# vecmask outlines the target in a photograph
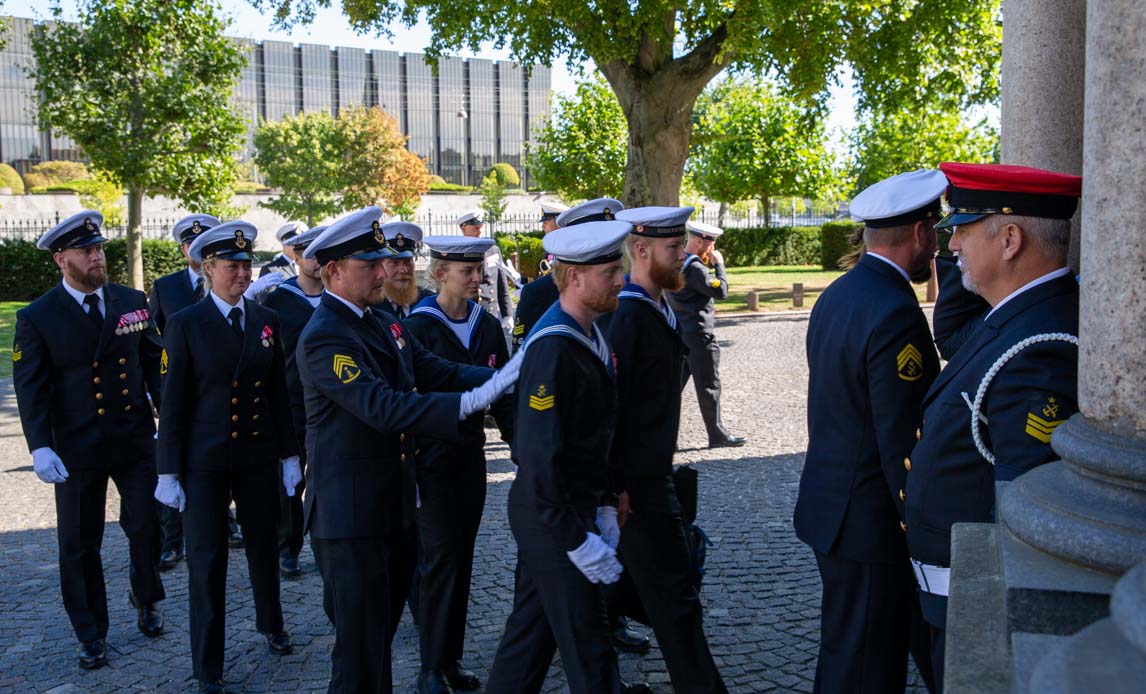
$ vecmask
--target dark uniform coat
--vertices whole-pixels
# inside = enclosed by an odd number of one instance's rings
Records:
[[[143,292],[111,283],[103,288],[103,321],[98,332],[83,308],[60,284],[17,312],[13,349],[13,383],[23,431],[30,451],[50,446],[60,458],[69,474],[65,482],[54,485],[57,517],[60,574],[64,605],[78,640],[87,641],[107,637],[108,617],[100,549],[105,515],[107,480],[114,480],[121,498],[121,525],[129,541],[131,562],[130,583],[137,600],[149,605],[165,598],[157,568],[160,550],[158,520],[152,495],[155,485],[155,429],[148,394],[157,408],[160,404],[161,347]]]
[[[165,328],[167,319],[175,313],[197,302],[205,291],[200,287],[201,294],[197,296],[195,287],[192,283],[188,269],[185,268],[159,278],[153,282],[148,302],[153,319],[157,328],[161,333]]]
[[[934,340],[940,355],[945,360],[950,360],[960,345],[964,343],[972,330],[982,323],[982,319],[991,308],[988,302],[978,295],[963,288],[960,273],[954,256],[937,256],[935,262],[939,288],[939,292],[933,311],[933,328]]]

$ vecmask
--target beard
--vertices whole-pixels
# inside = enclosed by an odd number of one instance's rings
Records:
[[[383,289],[386,298],[396,305],[403,306],[407,306],[416,303],[418,296],[418,288],[416,283],[412,278],[401,286],[388,280],[384,282]]]
[[[594,312],[603,314],[612,312],[618,308],[619,302],[617,294],[609,292],[599,294],[595,294],[584,298],[583,302],[586,307]]]
[[[957,261],[957,266],[961,273],[961,283],[966,290],[979,295],[978,287],[972,279],[961,255]]]
[[[684,287],[685,281],[680,268],[673,268],[672,266],[660,264],[655,258],[652,258],[649,270],[650,279],[654,282],[662,289],[668,291],[678,291]]]
[[[908,270],[908,275],[912,283],[922,283],[930,280],[932,275],[932,267],[931,260],[933,256],[928,255],[918,257]]]
[[[104,286],[108,283],[107,271],[105,266],[95,266],[88,270],[83,270],[69,258],[65,260],[68,270],[68,275],[74,281],[93,291]]]

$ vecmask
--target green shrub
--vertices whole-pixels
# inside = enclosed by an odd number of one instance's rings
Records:
[[[38,189],[43,188],[52,183],[45,175],[29,171],[22,178],[26,192],[33,193]]]
[[[269,192],[271,189],[257,182],[251,181],[240,181],[235,184],[234,189],[234,194],[253,194]]]
[[[80,179],[87,179],[92,177],[86,165],[81,162],[69,161],[47,161],[34,166],[29,172],[43,177],[46,181],[45,185],[58,184]]]
[[[109,184],[95,179],[78,179],[60,183],[52,183],[45,186],[39,186],[29,191],[32,193],[40,194],[45,193],[62,193],[70,192],[83,195],[93,195],[98,193]]]
[[[511,164],[503,162],[494,165],[488,173],[497,177],[499,183],[503,186],[509,188],[515,188],[521,185],[520,176]]]
[[[153,280],[186,267],[186,263],[179,246],[174,240],[156,239],[144,239],[142,243],[145,292],[149,292]],[[107,258],[108,275],[111,282],[126,285],[130,283],[130,275],[127,268],[126,249],[126,240],[122,238],[108,240],[105,246],[105,254]]]
[[[850,237],[860,225],[850,221],[840,221],[838,222],[829,222],[821,227],[820,238],[820,262],[823,270],[839,270],[839,260],[851,250]]]
[[[473,192],[473,188],[474,187],[448,183],[443,181],[439,183],[440,182],[431,181],[430,186],[430,192],[441,192],[460,193],[467,194]]]
[[[716,246],[724,256],[726,266],[797,265],[815,265],[820,260],[820,227],[774,227],[766,228],[727,229]]]
[[[521,274],[534,280],[539,274],[539,263],[546,255],[542,245],[543,232],[537,231],[528,233],[514,234],[499,232],[495,233],[495,239],[503,256],[507,261],[511,259],[513,253],[520,252],[516,267]]]
[[[5,268],[0,274],[0,301],[31,301],[60,282],[60,273],[50,253],[37,249],[34,241],[21,239],[0,239],[0,267]],[[151,282],[156,278],[185,268],[186,264],[178,245],[172,240],[146,239],[142,242],[145,291],[150,291]],[[123,238],[110,239],[105,245],[109,281],[127,285],[129,281],[126,259],[126,243]]]
[[[7,164],[0,163],[0,187],[4,187],[11,188],[13,194],[23,194],[25,191],[24,182],[14,168]]]

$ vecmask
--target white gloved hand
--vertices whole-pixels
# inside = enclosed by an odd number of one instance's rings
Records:
[[[524,351],[519,351],[516,355],[484,383],[476,388],[462,393],[459,417],[459,421],[479,411],[483,411],[513,386],[518,377],[522,360],[524,356]]]
[[[184,509],[186,500],[184,492],[179,482],[177,474],[159,474],[157,484],[153,497],[166,506],[179,510],[181,513]]]
[[[288,497],[293,497],[297,487],[302,480],[302,475],[299,456],[292,456],[282,460],[282,480],[286,493]]]
[[[284,282],[286,278],[282,273],[276,272],[269,272],[252,282],[244,293],[244,297],[249,300],[253,301],[257,300],[262,293],[266,292]]]
[[[612,506],[603,506],[597,508],[596,524],[601,533],[601,538],[611,549],[616,550],[618,546],[620,538],[620,528],[618,523],[617,508]]]
[[[601,537],[593,533],[587,533],[586,540],[576,549],[566,553],[572,562],[586,577],[592,583],[601,583],[610,584],[619,580],[623,569],[616,557],[616,552],[604,542]]]
[[[502,327],[504,331],[511,332],[514,326],[514,321],[513,317],[507,316],[508,317],[503,317],[500,321]]]
[[[69,475],[60,458],[50,447],[42,447],[32,451],[34,472],[42,482],[56,484],[65,482]]]

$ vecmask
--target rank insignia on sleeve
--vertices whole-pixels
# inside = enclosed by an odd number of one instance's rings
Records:
[[[160,368],[160,374],[166,374],[168,371],[169,360],[168,359],[168,354],[164,348],[161,353]]]
[[[921,377],[923,372],[922,363],[922,356],[918,349],[909,343],[897,356],[897,372],[900,379],[907,381],[916,381]]]
[[[361,370],[352,358],[344,355],[336,354],[333,358],[333,370],[340,381],[344,384],[349,384],[361,375]]]
[[[529,396],[529,406],[533,409],[540,411],[544,411],[552,408],[555,404],[555,395],[549,393],[545,385],[543,384],[538,387],[537,393]]]
[[[13,362],[17,362],[21,360],[22,356],[22,350],[18,344],[14,344],[12,350],[11,356]]]
[[[523,335],[524,331],[524,325],[519,321],[515,323],[513,330],[513,336],[519,336]]]
[[[1040,400],[1034,403],[1027,415],[1025,430],[1026,433],[1042,443],[1049,443],[1054,430],[1065,421],[1065,418],[1059,418],[1060,404],[1055,397],[1051,396],[1046,400],[1045,404]]]

